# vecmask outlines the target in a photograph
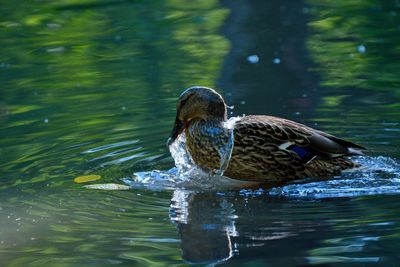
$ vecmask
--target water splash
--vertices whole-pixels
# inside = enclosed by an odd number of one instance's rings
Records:
[[[138,172],[134,173],[133,177],[122,178],[122,181],[129,186],[136,188],[142,188],[159,191],[166,190],[172,190],[183,189],[192,191],[217,190],[228,190],[247,186],[251,183],[232,179],[228,177],[217,175],[213,175],[205,172],[195,167],[187,172],[185,173],[180,173],[179,169],[175,167],[165,171],[156,170],[145,172]]]
[[[187,152],[186,143],[186,137],[185,133],[181,133],[178,137],[169,147],[171,155],[173,158],[178,171],[178,176],[183,179],[186,179],[188,174],[190,174],[191,170],[197,169],[196,168],[196,166],[188,151]]]
[[[361,169],[348,172],[344,172],[341,176],[331,180],[313,182],[302,184],[293,184],[272,189],[267,193],[272,196],[280,196],[292,198],[312,198],[317,199],[324,198],[353,197],[370,195],[395,194],[400,194],[400,163],[392,158],[379,156],[380,157],[361,157],[355,160],[364,167]]]
[[[221,162],[220,169],[213,172],[213,174],[198,167],[194,162],[186,148],[186,138],[185,133],[182,133],[169,148],[171,154],[174,159],[176,167],[166,171],[161,171],[157,170],[146,172],[135,172],[133,178],[124,178],[123,181],[127,184],[133,187],[144,187],[156,190],[173,190],[177,189],[214,190],[238,188],[243,186],[244,184],[249,185],[249,182],[236,180],[223,176],[224,171],[228,167],[232,152],[234,143],[233,134],[234,123],[239,118],[235,117],[228,120],[224,126],[229,131],[230,135],[229,140],[225,146],[221,147],[218,151],[221,157]]]
[[[190,177],[203,177],[208,175],[196,166],[186,148],[185,141],[186,143],[186,137],[183,132],[169,147],[172,156],[175,162],[176,167],[170,169],[166,171],[155,170],[146,172],[135,172],[133,178],[124,178],[123,182],[133,187],[144,187],[156,190],[164,190],[162,189],[170,190],[178,188],[181,185],[190,183]]]
[[[218,152],[220,157],[220,169],[216,171],[216,174],[222,176],[226,169],[228,168],[232,153],[234,144],[234,131],[235,123],[241,118],[239,117],[233,117],[223,123],[223,126],[227,132],[228,132],[229,136],[227,143],[223,146],[218,148]]]
[[[240,190],[240,195],[247,197],[253,197],[268,196],[275,197],[316,199],[346,197],[354,197],[372,195],[377,195],[400,194],[400,163],[393,158],[378,156],[380,157],[361,157],[354,159],[365,167],[349,172],[344,172],[342,175],[329,180],[311,182],[299,184],[292,184],[280,187],[276,187],[271,189],[244,189]],[[181,171],[176,167],[166,171],[136,172],[132,178],[126,178],[122,180],[130,186],[136,188],[140,187],[153,190],[168,190],[187,189],[196,191],[209,190],[234,190],[250,184],[246,182],[234,180],[227,177],[215,175],[211,175],[195,167],[191,169],[188,165],[188,171]],[[183,164],[188,164],[185,160]]]

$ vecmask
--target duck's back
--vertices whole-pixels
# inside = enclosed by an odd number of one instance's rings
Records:
[[[270,116],[246,116],[236,121],[234,129],[234,145],[230,162],[227,170],[225,171],[225,175],[236,179],[261,181],[278,180],[284,181],[308,177],[322,177],[334,175],[345,169],[351,168],[357,166],[350,160],[345,157],[351,154],[360,154],[358,150],[363,148],[347,141],[339,139],[331,135],[292,121]]]

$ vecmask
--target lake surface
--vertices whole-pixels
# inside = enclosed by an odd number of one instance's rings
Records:
[[[58,1],[3,2],[0,12],[0,266],[179,266],[212,264],[234,266],[400,266],[400,25],[400,3],[396,1],[363,0],[359,1],[213,1],[139,1],[64,0]],[[193,177],[192,187],[177,185],[173,159],[165,145],[174,120],[176,100],[184,89],[195,84],[216,88],[233,108],[230,117],[245,114],[268,114],[288,118],[328,132],[367,147],[366,157],[355,158],[366,168],[321,182],[316,181],[270,189],[241,190],[236,188],[201,187],[209,182]],[[131,186],[128,190],[93,190],[83,186],[110,183]],[[97,174],[101,179],[86,183],[75,183],[77,176]]]

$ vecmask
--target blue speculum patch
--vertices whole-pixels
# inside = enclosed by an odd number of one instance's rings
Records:
[[[300,157],[303,162],[307,162],[311,160],[312,158],[316,156],[316,155],[309,150],[307,148],[294,145],[292,145],[288,147],[288,150],[290,150],[294,152]]]

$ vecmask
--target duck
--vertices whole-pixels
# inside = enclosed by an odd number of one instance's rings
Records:
[[[344,171],[360,167],[350,156],[363,155],[364,147],[339,138],[327,133],[287,119],[266,115],[251,115],[227,119],[227,106],[222,96],[214,89],[202,86],[194,86],[185,90],[180,96],[177,102],[174,126],[167,142],[169,148],[181,134],[185,134],[185,146],[193,162],[202,169],[214,174],[219,174],[230,178],[244,181],[269,182],[286,182],[309,178],[322,178],[335,176]]]

